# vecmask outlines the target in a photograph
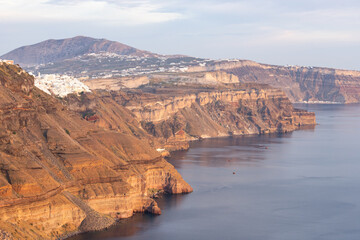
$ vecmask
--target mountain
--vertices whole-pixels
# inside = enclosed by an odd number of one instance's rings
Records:
[[[118,42],[81,36],[57,40],[51,39],[32,45],[20,47],[0,57],[3,59],[10,59],[23,66],[31,66],[53,62],[59,62],[63,60],[86,54],[104,52],[130,56],[157,56],[159,55],[149,52],[140,50]]]

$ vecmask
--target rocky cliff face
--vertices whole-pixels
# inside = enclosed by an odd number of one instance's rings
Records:
[[[156,96],[151,94],[145,94],[139,99],[131,98],[123,103],[141,122],[144,129],[155,137],[162,143],[164,148],[171,150],[185,147],[179,143],[197,139],[222,136],[258,134],[293,131],[304,125],[316,125],[314,113],[310,113],[302,110],[294,109],[289,100],[281,90],[271,88],[268,86],[250,85],[244,85],[242,90],[237,89],[215,90],[193,90],[191,94],[178,93],[172,93],[165,90],[163,94],[159,93]]]
[[[66,100],[68,106],[73,110],[81,113],[89,111],[99,117],[96,124],[109,129],[116,129],[130,133],[135,131],[121,124],[129,122],[129,113],[137,120],[144,132],[139,131],[135,134],[140,138],[148,133],[154,137],[150,141],[157,149],[165,149],[170,151],[187,148],[189,141],[212,137],[239,135],[260,134],[293,131],[304,125],[311,126],[316,125],[314,113],[294,108],[289,100],[281,90],[272,88],[266,85],[250,84],[243,84],[224,88],[199,88],[199,85],[194,85],[187,88],[172,88],[136,90],[125,92],[113,91],[109,92],[103,91],[95,91],[96,95],[86,94],[81,97],[69,96]],[[125,107],[129,111],[117,115],[117,119],[122,119],[119,124],[112,115],[113,109]]]
[[[240,82],[252,82],[268,84],[272,86],[283,90],[292,102],[326,102],[349,103],[356,103],[360,102],[360,72],[356,71],[339,70],[335,69],[310,67],[289,67],[261,64],[250,61],[235,61],[233,62],[222,62],[204,67],[200,67],[190,68],[189,71],[215,71],[222,70],[238,76]]]
[[[100,121],[91,113],[84,111],[82,116],[66,107],[58,100],[44,93],[33,86],[33,78],[17,66],[2,64],[0,70],[0,228],[4,234],[11,235],[13,239],[54,239],[74,232],[100,229],[111,225],[116,217],[120,218],[129,217],[135,212],[149,211],[158,215],[161,211],[150,197],[154,192],[163,191],[176,194],[190,192],[191,188],[170,164],[166,162],[154,148],[152,137],[139,127],[140,125],[131,112],[120,105],[113,107],[103,107],[100,113],[105,117]],[[107,104],[103,101],[94,104]]]

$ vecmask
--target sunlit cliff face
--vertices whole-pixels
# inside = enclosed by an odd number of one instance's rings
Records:
[[[123,106],[114,106],[110,113],[111,105],[103,110],[103,114],[110,114],[109,119],[116,119],[115,123],[122,126],[123,131],[109,128],[106,124],[102,126],[87,120],[80,114],[70,110],[57,99],[33,87],[33,78],[16,66],[0,65],[1,78],[0,93],[0,209],[0,225],[2,230],[19,239],[54,239],[79,230],[86,231],[104,228],[113,223],[115,218],[130,217],[133,213],[146,211],[156,214],[161,212],[154,200],[150,198],[152,192],[185,193],[193,190],[170,164],[165,161],[155,149],[149,135],[140,128],[136,119]],[[115,117],[120,114],[123,118]]]

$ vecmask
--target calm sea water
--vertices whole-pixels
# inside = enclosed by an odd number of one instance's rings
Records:
[[[195,190],[192,194],[167,197],[158,200],[163,213],[160,217],[140,214],[121,222],[107,231],[83,234],[72,238],[72,240],[99,239],[146,240],[190,239],[209,240],[225,239],[260,240],[360,240],[360,105],[313,105],[301,107],[316,112],[318,126],[314,129],[303,130],[283,135],[242,137],[211,139],[193,143],[188,151],[176,153],[170,161]]]

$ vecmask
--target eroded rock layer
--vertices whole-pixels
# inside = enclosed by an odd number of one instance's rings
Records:
[[[14,239],[54,239],[78,231],[97,230],[111,225],[116,217],[122,218],[131,216],[135,212],[147,211],[157,214],[162,213],[150,195],[157,191],[163,191],[175,194],[191,192],[191,187],[182,179],[173,166],[166,162],[154,148],[152,138],[145,132],[129,110],[119,105],[106,109],[112,112],[104,112],[104,115],[110,116],[107,121],[99,121],[100,124],[94,124],[94,116],[80,115],[62,104],[61,101],[46,94],[33,86],[33,78],[15,65],[0,64],[0,71],[0,230]]]

